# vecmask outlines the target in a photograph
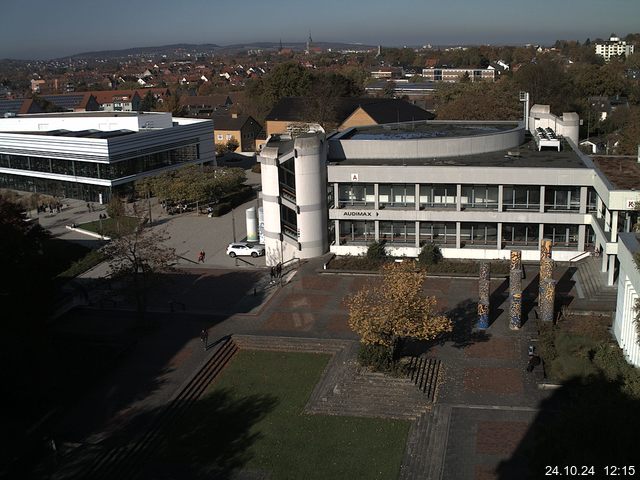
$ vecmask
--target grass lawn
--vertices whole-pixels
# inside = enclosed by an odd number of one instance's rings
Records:
[[[362,418],[307,415],[302,411],[311,392],[318,381],[330,357],[316,354],[250,351],[240,351],[203,398],[171,435],[162,460],[171,464],[188,462],[191,467],[212,474],[225,475],[238,468],[268,473],[271,480],[286,479],[379,479],[390,480],[398,477],[410,423],[406,421]]]
[[[126,217],[120,217],[119,222],[112,218],[108,218],[101,221],[99,220],[94,221],[78,225],[79,228],[91,231],[97,233],[101,233],[101,227],[103,230],[102,234],[107,236],[124,235],[132,233],[137,225],[139,220],[135,217]]]

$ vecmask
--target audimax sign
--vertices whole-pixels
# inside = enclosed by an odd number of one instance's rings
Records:
[[[343,214],[344,217],[376,217],[379,215],[378,212],[366,211],[345,211]]]

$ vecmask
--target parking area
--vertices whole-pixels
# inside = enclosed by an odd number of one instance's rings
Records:
[[[265,257],[252,258],[251,256],[231,258],[226,253],[227,246],[234,241],[234,223],[235,225],[235,241],[243,241],[246,237],[246,209],[257,206],[257,200],[254,199],[236,208],[232,211],[220,217],[209,217],[192,213],[171,216],[159,212],[158,217],[154,219],[154,229],[165,231],[170,237],[166,243],[175,249],[182,265],[197,264],[200,252],[205,251],[205,260],[199,264],[212,267],[231,268],[236,266],[257,267],[265,267]]]

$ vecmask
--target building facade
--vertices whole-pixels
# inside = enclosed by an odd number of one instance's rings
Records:
[[[495,81],[495,68],[458,68],[436,67],[434,68],[424,68],[422,71],[422,76],[428,81],[440,82],[439,81],[452,83],[459,82],[467,74],[471,82],[480,81]]]
[[[556,118],[547,106],[534,105],[530,110],[529,132],[521,122],[415,122],[349,129],[326,138],[319,134],[312,138],[280,139],[266,144],[261,155],[267,251],[275,252],[266,262],[310,257],[330,251],[340,255],[360,255],[372,241],[385,241],[391,255],[416,257],[425,244],[436,243],[446,258],[485,259],[506,259],[513,248],[523,250],[523,260],[538,260],[540,243],[544,237],[552,240],[554,260],[567,261],[589,250],[602,253],[602,271],[609,272],[609,284],[613,285],[616,262],[618,232],[630,230],[637,217],[633,202],[640,201],[640,191],[615,187],[589,158],[576,148],[579,118],[572,112]],[[308,172],[307,157],[314,166],[314,175]],[[302,204],[298,198],[302,190],[305,198]],[[542,136],[540,129],[555,134]]]
[[[616,57],[622,55],[626,57],[634,53],[634,44],[629,44],[625,41],[621,41],[618,35],[612,34],[609,40],[602,43],[596,43],[595,50],[596,55],[602,56],[607,62],[613,57]]]
[[[213,123],[209,120],[173,118],[170,113],[123,113],[88,112],[29,115],[22,115],[0,119],[0,187],[95,202],[108,202],[113,193],[130,194],[136,180],[191,164],[215,162],[215,153],[213,141]]]
[[[618,297],[613,328],[613,332],[628,361],[636,367],[640,367],[640,338],[635,320],[637,316],[636,304],[640,290],[640,273],[634,257],[640,250],[640,244],[637,233],[621,233],[618,250],[620,266],[618,281]]]

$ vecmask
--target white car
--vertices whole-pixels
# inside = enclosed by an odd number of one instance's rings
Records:
[[[235,242],[230,244],[229,244],[226,251],[229,256],[233,258],[237,256],[250,256],[255,258],[261,256],[265,254],[265,250],[263,245],[258,244],[254,244],[246,242]]]

